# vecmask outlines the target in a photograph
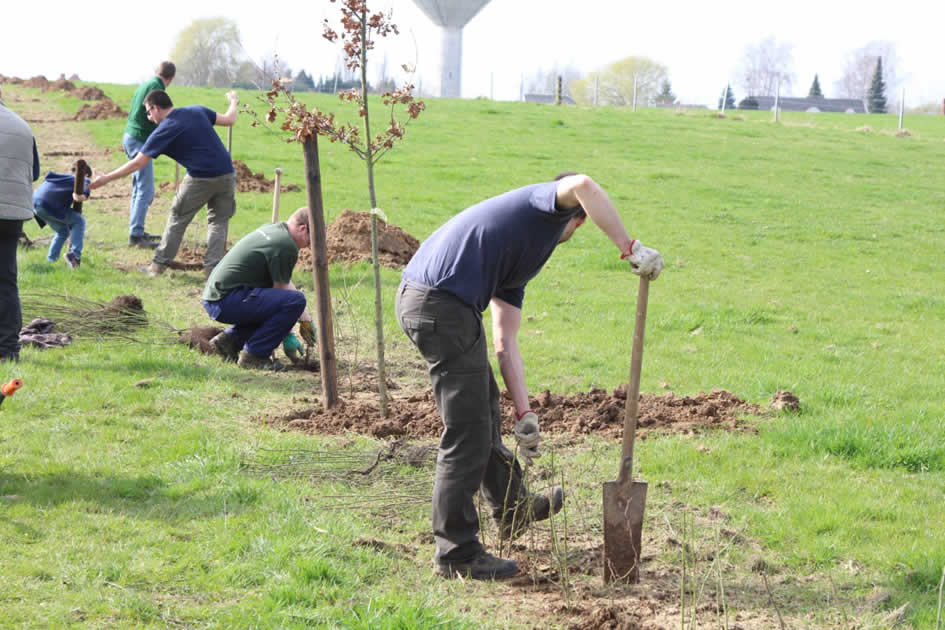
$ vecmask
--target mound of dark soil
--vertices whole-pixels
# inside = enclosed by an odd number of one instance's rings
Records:
[[[48,82],[42,89],[43,92],[52,91],[73,91],[76,89],[74,84],[64,78],[60,78],[52,82]]]
[[[21,84],[23,87],[38,88],[45,92],[49,82],[44,75],[38,75],[22,82]]]
[[[114,331],[130,330],[147,325],[147,316],[144,310],[142,301],[136,295],[125,295],[114,298],[102,311],[98,319],[103,329]]]
[[[275,185],[274,180],[270,180],[265,177],[262,172],[254,174],[246,164],[239,160],[234,160],[233,163],[236,174],[237,181],[236,192],[273,192]],[[281,185],[281,192],[297,192],[301,189],[296,185]]]
[[[344,210],[327,229],[326,236],[329,263],[343,262],[348,263],[371,260],[371,219],[369,213]],[[418,240],[397,226],[388,224],[378,218],[378,244],[380,265],[390,268],[401,268],[408,262],[420,245]],[[298,264],[304,269],[312,270],[312,258],[311,251],[307,249],[300,251]]]
[[[103,120],[111,118],[127,118],[128,112],[123,110],[109,98],[105,98],[92,104],[83,105],[73,117],[73,120]]]
[[[203,269],[205,250],[205,246],[199,246],[197,247],[182,247],[173,261],[170,262],[168,266],[172,269],[188,271],[195,271]],[[226,249],[229,249],[229,242]]]
[[[100,88],[93,86],[85,86],[80,88],[75,89],[72,96],[81,100],[92,101],[104,100],[106,97],[105,93]]]
[[[217,354],[215,348],[210,344],[210,340],[224,330],[218,327],[194,327],[183,332],[177,341],[179,343],[186,344],[192,349],[196,348],[203,354],[213,355]]]

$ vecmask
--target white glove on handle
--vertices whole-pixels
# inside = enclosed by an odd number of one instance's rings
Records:
[[[631,240],[630,254],[623,254],[620,259],[627,259],[630,264],[633,273],[643,276],[648,276],[650,280],[655,280],[664,267],[664,263],[661,254],[656,250],[644,246],[637,240]]]
[[[516,414],[517,421],[514,426],[514,434],[522,455],[529,460],[539,457],[538,446],[541,440],[537,415],[529,409],[521,414]]]

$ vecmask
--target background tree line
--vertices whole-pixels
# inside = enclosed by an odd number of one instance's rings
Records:
[[[248,89],[268,89],[274,79],[292,79],[289,83],[293,91],[316,91],[333,93],[338,91],[361,87],[361,78],[353,71],[345,68],[328,76],[320,76],[317,81],[303,69],[294,74],[288,62],[273,52],[254,62],[242,47],[238,25],[230,18],[216,17],[196,20],[178,34],[170,56],[178,67],[175,82],[182,85]],[[395,80],[387,75],[387,62],[385,58],[377,67],[380,80],[368,85],[369,92],[382,93],[396,89]]]
[[[241,46],[238,25],[228,18],[218,17],[197,20],[178,34],[171,56],[177,65],[177,80],[180,84],[219,87],[268,88],[273,78],[290,78],[293,91],[335,92],[360,87],[360,79],[351,71],[344,69],[317,78],[301,69],[294,75],[288,63],[273,53],[256,62],[252,61]],[[641,105],[672,104],[676,102],[667,67],[655,60],[641,56],[629,56],[588,73],[572,66],[552,67],[549,71],[539,70],[523,78],[522,93],[555,94],[558,76],[562,78],[563,94],[578,103],[617,106]],[[807,95],[811,97],[853,98],[863,100],[869,112],[884,113],[890,103],[889,94],[894,93],[900,84],[899,62],[893,42],[872,41],[846,55],[842,77],[834,83],[832,93],[825,94],[816,74]],[[746,97],[739,104],[751,108],[757,96],[789,95],[795,86],[796,76],[793,67],[793,45],[768,37],[757,42],[746,45],[735,71],[734,85],[741,89]],[[369,92],[385,92],[396,88],[394,80],[388,76],[386,58],[377,68],[377,84],[368,86]],[[735,101],[730,84],[725,96],[727,109],[729,100]]]

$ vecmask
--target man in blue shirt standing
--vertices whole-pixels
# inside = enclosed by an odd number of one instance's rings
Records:
[[[169,61],[162,61],[156,69],[154,77],[143,83],[138,87],[132,99],[127,123],[123,134],[122,145],[128,159],[133,159],[138,153],[157,125],[149,119],[143,105],[144,98],[153,90],[164,90],[169,86],[176,74],[176,65]],[[155,190],[153,164],[149,162],[132,176],[132,195],[130,204],[129,227],[129,246],[154,249],[157,245],[154,241],[159,238],[145,232],[145,221],[149,207],[153,201]]]
[[[187,227],[201,207],[207,205],[207,245],[203,268],[206,277],[224,256],[229,218],[235,213],[235,174],[231,158],[213,125],[232,126],[237,120],[238,94],[233,90],[226,94],[229,104],[227,111],[221,114],[202,106],[190,106],[175,108],[167,92],[155,89],[146,96],[143,105],[149,118],[158,125],[135,157],[119,168],[95,179],[90,186],[93,190],[114,180],[138,171],[163,153],[185,166],[187,172],[174,199],[161,242],[148,269],[148,276],[154,277],[164,272],[177,253]]]
[[[664,265],[659,253],[630,238],[610,198],[594,180],[583,174],[565,173],[550,182],[523,187],[476,204],[453,217],[425,240],[404,270],[394,306],[401,327],[421,353],[428,364],[435,400],[444,425],[439,447],[433,493],[434,572],[443,577],[467,576],[473,579],[497,579],[517,574],[516,560],[497,558],[484,550],[478,538],[479,522],[473,497],[478,490],[490,506],[502,539],[518,537],[531,522],[544,519],[559,511],[563,502],[563,491],[556,487],[549,497],[527,492],[516,457],[501,443],[500,394],[488,358],[481,313],[489,306],[492,314],[493,342],[498,364],[515,409],[514,433],[521,454],[528,460],[539,456],[540,435],[537,414],[529,408],[523,362],[517,343],[526,283],[537,275],[558,244],[567,241],[589,216],[617,247],[634,272],[655,279]]]

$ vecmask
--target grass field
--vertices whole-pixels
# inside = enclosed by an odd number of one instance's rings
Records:
[[[780,389],[800,397],[802,411],[756,417],[757,435],[719,433],[648,440],[637,445],[638,468],[652,487],[643,535],[721,511],[746,543],[728,551],[723,576],[708,582],[732,594],[750,590],[753,556],[760,555],[780,580],[770,599],[762,591],[741,608],[785,613],[789,627],[942,627],[941,582],[945,565],[945,299],[942,295],[945,117],[907,117],[908,135],[897,135],[895,115],[783,114],[775,124],[769,112],[733,112],[721,119],[706,111],[592,109],[472,100],[434,100],[376,171],[378,202],[390,221],[422,240],[455,212],[486,197],[569,170],[589,173],[609,192],[632,236],[662,251],[668,267],[651,288],[641,391],[691,394],[721,387],[762,406]],[[259,420],[313,399],[318,379],[249,374],[176,344],[119,343],[80,338],[64,350],[23,350],[21,364],[0,368],[0,379],[24,378],[25,388],[0,408],[0,606],[2,627],[198,627],[493,628],[568,627],[568,614],[503,585],[442,583],[429,574],[428,506],[412,504],[383,517],[332,501],[326,495],[378,495],[417,476],[406,469],[370,488],[308,475],[253,474],[246,464],[292,452],[363,453],[377,445],[362,436],[322,437],[273,431]],[[611,389],[627,379],[637,283],[604,236],[589,224],[557,252],[526,292],[522,345],[530,393]],[[152,316],[181,328],[209,322],[200,306],[201,275],[181,272],[150,280],[135,270],[149,255],[126,247],[127,200],[118,196],[88,202],[86,258],[78,271],[46,263],[43,247],[18,254],[21,289],[104,301],[133,292]],[[367,364],[373,355],[373,294],[369,268],[365,265],[331,268],[340,361]],[[565,478],[577,507],[599,502],[599,484],[616,475],[619,445],[590,439],[562,445],[541,470]],[[277,166],[304,191],[282,195],[283,214],[305,203],[301,149],[241,116],[233,138],[233,156],[270,177]],[[319,142],[328,221],[344,209],[368,207],[365,165],[343,146]],[[397,271],[383,270],[388,361],[408,368],[418,362],[392,317]],[[3,87],[7,104],[61,117],[81,105],[69,96]],[[78,142],[113,148],[111,168],[124,161],[119,147],[124,120],[71,123]],[[272,195],[241,193],[229,233],[237,238],[270,218]],[[224,110],[224,91],[170,86],[175,105],[201,104]],[[160,233],[170,200],[163,196],[150,211],[147,230]],[[350,118],[335,97],[305,95],[303,100]],[[684,603],[671,599],[660,613],[687,628]],[[662,551],[650,561],[679,574],[679,553]],[[135,86],[99,85],[126,108]],[[54,151],[65,138],[38,130],[41,153]],[[173,163],[160,157],[155,178],[174,182]],[[50,158],[43,170],[64,168],[67,158]],[[714,539],[718,533],[707,526],[692,539]],[[363,539],[384,541],[395,552],[363,544]],[[600,516],[582,511],[572,527]],[[297,272],[296,285],[311,286],[311,279]]]

